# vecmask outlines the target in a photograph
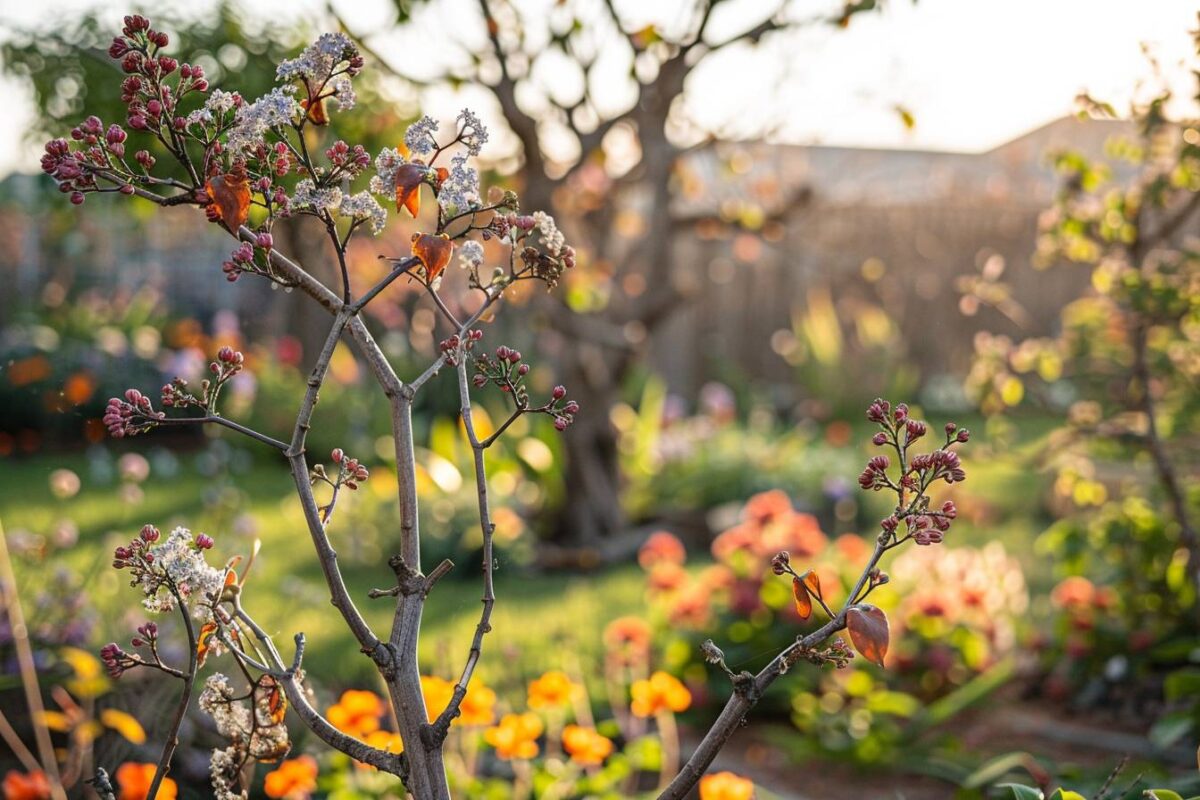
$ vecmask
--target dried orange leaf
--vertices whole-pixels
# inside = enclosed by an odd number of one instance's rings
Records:
[[[216,210],[218,219],[224,222],[231,231],[235,231],[247,221],[249,214],[249,207],[251,195],[248,183],[244,174],[227,173],[229,174],[212,176],[205,185],[206,192]]]
[[[804,582],[799,578],[793,577],[793,593],[795,600],[796,611],[803,620],[808,620],[812,613],[812,600],[808,590]]]
[[[403,207],[414,218],[418,215],[420,207],[420,188],[427,175],[427,168],[418,164],[404,164],[397,168],[395,175],[396,197],[397,212]]]
[[[210,641],[217,630],[217,625],[213,622],[207,622],[202,627],[197,638],[197,662],[198,666],[203,666],[211,648]]]
[[[801,576],[806,587],[813,596],[822,597],[819,575],[815,571],[810,569]]]
[[[434,235],[417,233],[413,235],[411,253],[420,260],[426,271],[426,282],[432,283],[449,262],[453,251],[453,245],[448,236],[444,234]]]
[[[853,606],[847,613],[846,621],[851,640],[855,647],[862,656],[882,667],[889,646],[889,625],[885,613],[877,607],[869,604]]]
[[[283,721],[287,708],[287,701],[277,681],[269,675],[263,675],[261,681],[260,686],[268,691],[267,704],[270,719],[275,725]]]

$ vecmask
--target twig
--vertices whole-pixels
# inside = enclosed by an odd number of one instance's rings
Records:
[[[0,523],[0,579],[3,583],[4,604],[16,653],[23,689],[33,725],[34,735],[43,769],[49,780],[52,796],[57,800],[66,800],[66,794],[62,785],[55,753],[48,729],[41,721],[44,711],[37,675],[37,670],[30,644],[28,632],[16,586],[16,581],[2,523]]]
[[[154,800],[164,779],[169,771],[171,761],[178,744],[178,734],[188,708],[195,681],[198,663],[198,644],[195,629],[188,609],[173,582],[169,578],[166,584],[176,601],[187,635],[189,651],[189,668],[183,679],[183,689],[174,715],[168,728],[166,741],[158,762],[155,773],[147,794],[147,800]]]
[[[178,426],[190,424],[216,424],[238,432],[283,452],[288,450],[287,444],[264,434],[258,432],[219,415],[208,414],[202,417],[169,417],[156,421],[156,425],[163,426]]]
[[[478,438],[474,428],[466,363],[466,353],[460,350],[457,369],[460,400],[460,412],[466,433],[473,450],[478,509],[483,543],[482,563],[483,581],[482,611],[476,627],[468,657],[449,703],[432,725],[434,735],[442,740],[447,735],[451,721],[458,715],[470,681],[482,652],[483,637],[491,630],[490,620],[495,601],[493,574],[493,537],[495,526],[491,519],[487,490],[486,466],[483,445]]]

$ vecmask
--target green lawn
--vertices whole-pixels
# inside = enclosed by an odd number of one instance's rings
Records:
[[[290,650],[292,633],[304,631],[309,641],[306,663],[316,675],[337,677],[329,682],[347,684],[372,680],[373,666],[361,656],[331,605],[287,473],[271,464],[257,464],[204,477],[192,466],[198,454],[182,455],[177,476],[153,476],[143,484],[144,496],[138,503],[120,497],[116,482],[91,479],[86,457],[74,454],[0,460],[0,517],[10,538],[26,539],[25,532],[49,539],[59,520],[70,519],[79,527],[77,544],[61,549],[48,545],[43,557],[20,551],[15,558],[20,591],[30,604],[55,566],[65,564],[81,576],[87,596],[100,612],[96,642],[127,640],[144,617],[134,592],[108,563],[114,547],[129,540],[144,523],[152,522],[165,531],[178,523],[216,535],[219,558],[247,552],[254,535],[264,542],[247,588],[247,609]],[[565,652],[586,658],[600,648],[600,634],[607,620],[635,611],[642,605],[644,577],[635,564],[590,575],[554,574],[535,578],[501,567],[496,572],[497,603],[492,619],[494,631],[481,666],[482,673],[512,674],[516,663],[524,675],[562,664]],[[425,613],[422,658],[426,668],[450,675],[462,665],[480,610],[479,566],[460,559],[451,577],[442,581],[431,595]],[[377,631],[387,631],[393,606],[389,599],[369,600],[367,589],[390,585],[386,555],[355,541],[346,516],[332,524],[331,535],[354,598]],[[83,489],[68,501],[55,498],[48,483],[51,472],[65,466],[83,477]],[[247,520],[253,520],[254,532],[241,532]],[[253,493],[237,488],[254,486]]]

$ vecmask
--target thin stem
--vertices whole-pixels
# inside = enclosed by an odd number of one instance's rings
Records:
[[[470,681],[481,655],[484,636],[491,631],[490,619],[495,602],[493,574],[494,569],[493,538],[495,527],[490,516],[484,446],[477,436],[473,421],[470,394],[470,383],[466,368],[466,353],[460,349],[457,370],[460,400],[460,412],[468,439],[472,447],[478,508],[483,545],[482,563],[483,581],[482,611],[476,627],[468,657],[449,703],[433,724],[434,734],[444,738],[451,722],[458,715]]]
[[[332,355],[350,317],[349,313],[344,307],[338,313],[310,375],[306,392],[299,409],[291,443],[285,453],[288,459],[297,491],[326,582],[330,590],[332,603],[340,612],[364,651],[370,654],[374,654],[381,643],[354,605],[337,563],[337,554],[330,542],[313,493],[304,448],[320,389],[326,376]]]
[[[188,708],[195,681],[198,663],[198,650],[196,632],[188,609],[173,582],[168,580],[167,585],[175,599],[186,630],[189,650],[189,667],[183,679],[183,689],[167,732],[166,741],[147,795],[147,800],[154,800],[161,784],[169,771],[171,761],[178,744],[178,734]]]
[[[34,721],[34,735],[41,762],[50,784],[52,796],[57,800],[66,800],[66,794],[62,785],[55,753],[48,728],[36,722],[45,714],[39,686],[36,667],[20,600],[17,591],[15,575],[2,523],[0,523],[0,579],[3,583],[2,590],[12,638],[16,652],[21,681],[30,715]]]
[[[410,257],[395,262],[392,271],[351,305],[352,312],[356,314],[399,277],[409,273],[412,269],[420,264],[420,260],[414,257]]]
[[[260,433],[240,424],[219,415],[209,414],[202,417],[169,417],[155,422],[159,425],[176,426],[191,424],[216,424],[238,432],[283,452],[288,450],[289,445],[264,434]]]

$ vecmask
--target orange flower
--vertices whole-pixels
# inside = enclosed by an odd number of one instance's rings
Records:
[[[264,781],[264,791],[269,798],[283,798],[287,800],[298,800],[309,797],[316,789],[316,780],[318,772],[317,761],[311,756],[302,754],[299,758],[282,761],[277,768],[266,775]]]
[[[146,800],[157,768],[155,764],[128,762],[120,766],[115,773],[115,778],[119,787],[117,796],[118,800]],[[161,783],[156,796],[160,800],[175,800],[177,793],[177,786],[174,780],[165,777]]]
[[[338,703],[328,709],[326,715],[331,724],[339,730],[351,736],[361,739],[380,729],[380,720],[385,710],[382,700],[374,692],[359,690],[347,690],[341,696]]]
[[[500,758],[505,760],[518,759],[531,759],[538,754],[537,739],[543,731],[543,724],[540,718],[535,714],[529,712],[522,714],[506,714],[501,719],[499,725],[487,729],[484,734],[485,741],[493,747]]]
[[[775,489],[757,494],[749,498],[744,508],[744,515],[747,520],[759,525],[764,525],[782,516],[789,514],[793,511],[793,505],[787,493],[779,489]]]
[[[847,533],[838,537],[835,541],[835,545],[841,557],[854,565],[865,564],[872,552],[872,547],[861,537],[852,533]]]
[[[688,575],[684,568],[675,563],[667,562],[659,562],[653,566],[648,576],[648,586],[652,592],[669,593],[682,588],[688,580]]]
[[[528,704],[530,708],[540,710],[561,707],[569,702],[575,688],[569,677],[563,671],[549,671],[528,684]]]
[[[672,625],[692,629],[702,628],[709,622],[710,594],[709,588],[701,583],[680,594],[673,602],[669,611],[669,620]]]
[[[603,639],[610,655],[625,663],[645,660],[649,655],[652,636],[652,630],[649,624],[639,617],[627,616],[612,621],[605,629]]]
[[[656,564],[663,562],[678,564],[683,564],[686,560],[686,550],[680,539],[667,531],[657,531],[651,535],[638,551],[638,560],[643,569],[649,569]]]
[[[494,707],[496,702],[496,693],[477,679],[470,683],[460,707],[461,715],[454,720],[454,724],[458,724],[466,726],[478,726],[489,725],[495,721]]]
[[[722,772],[704,776],[700,782],[699,788],[700,800],[751,800],[754,796],[754,785],[752,781],[741,777],[731,772]]]
[[[454,684],[440,677],[423,675],[420,679],[428,717],[430,722],[436,719],[448,705],[453,696]]]
[[[48,800],[51,796],[51,787],[44,772],[36,770],[26,774],[11,769],[5,776],[3,783],[3,795],[6,800]]]
[[[572,724],[565,727],[562,736],[564,748],[575,762],[582,765],[600,765],[614,750],[613,742],[593,729]]]
[[[1072,576],[1065,579],[1054,588],[1051,595],[1052,602],[1060,607],[1072,610],[1076,610],[1090,606],[1096,598],[1096,590],[1094,584],[1086,578],[1081,576]]]
[[[391,731],[381,729],[372,733],[365,737],[364,742],[370,746],[390,753],[397,754],[403,752],[403,742],[399,734]]]
[[[677,679],[664,671],[657,671],[647,680],[639,680],[634,682],[631,688],[631,711],[638,717],[652,717],[663,711],[681,712],[689,707],[692,699],[689,690]]]

